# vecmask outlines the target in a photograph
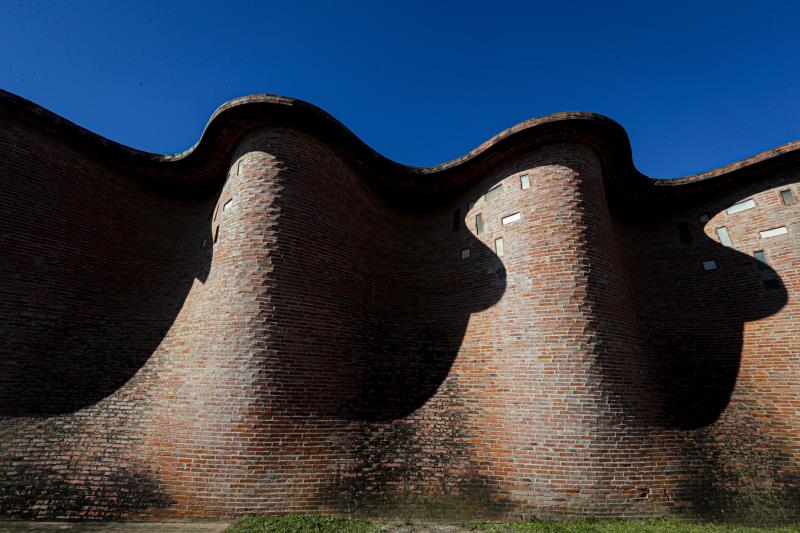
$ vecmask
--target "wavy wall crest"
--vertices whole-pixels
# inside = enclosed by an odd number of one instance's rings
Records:
[[[736,508],[743,518],[797,518],[798,381],[797,250],[800,153],[796,142],[707,173],[673,180],[651,180],[634,169],[627,134],[609,118],[587,113],[562,113],[521,123],[497,135],[462,157],[434,167],[412,168],[381,157],[333,118],[310,104],[280,96],[256,95],[227,102],[214,112],[197,144],[179,155],[146,154],[103,139],[19,97],[0,94],[0,206],[7,220],[0,237],[0,507],[7,518],[206,518],[258,513],[311,512],[370,515],[717,516]]]

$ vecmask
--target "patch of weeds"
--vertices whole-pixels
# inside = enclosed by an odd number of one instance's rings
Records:
[[[379,524],[365,520],[359,520],[325,516],[307,515],[287,515],[283,516],[267,516],[255,517],[249,516],[238,519],[225,533],[374,533],[386,530]]]
[[[482,523],[473,525],[474,530],[489,533],[796,533],[800,532],[800,526],[748,526],[732,524],[716,524],[710,523],[694,524],[664,519],[640,521],[626,520],[591,521],[544,521],[535,519],[525,522],[499,523]]]

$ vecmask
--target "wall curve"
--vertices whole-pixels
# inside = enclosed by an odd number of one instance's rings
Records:
[[[438,517],[535,516],[718,517],[796,519],[798,512],[798,384],[797,247],[800,156],[792,144],[702,176],[652,181],[634,170],[624,130],[605,117],[571,112],[525,122],[491,139],[462,158],[432,168],[410,168],[380,157],[324,112],[297,100],[261,95],[230,102],[214,113],[200,141],[183,155],[144,154],[104,140],[11,94],[0,95],[0,207],[10,220],[0,235],[0,510],[8,518],[201,518],[292,512]]]

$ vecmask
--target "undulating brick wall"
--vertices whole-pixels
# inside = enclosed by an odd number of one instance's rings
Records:
[[[635,172],[625,131],[606,118],[588,114],[561,114],[519,124],[457,160],[429,169],[405,167],[378,156],[327,114],[307,104],[282,97],[254,96],[225,104],[213,115],[200,142],[184,154],[165,156],[141,153],[104,140],[18,97],[3,92],[0,97],[0,251],[0,515],[6,518],[169,519],[230,517],[251,513],[327,513],[353,515],[468,517],[661,516],[791,520],[799,514],[800,317],[793,297],[800,288],[798,252],[800,151],[792,144],[701,176],[656,182]],[[720,242],[719,227],[727,228],[730,244]]]

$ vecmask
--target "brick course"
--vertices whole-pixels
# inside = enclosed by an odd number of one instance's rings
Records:
[[[313,512],[359,515],[477,517],[548,516],[797,518],[800,385],[797,234],[800,230],[800,205],[783,205],[779,192],[790,188],[800,198],[800,151],[792,144],[703,175],[653,182],[634,169],[625,131],[604,116],[568,113],[525,122],[493,138],[460,159],[431,168],[411,168],[383,159],[325,113],[296,99],[260,95],[229,102],[216,111],[195,148],[173,156],[146,154],[106,141],[18,97],[3,92],[0,96],[0,208],[5,215],[0,239],[0,515],[6,518],[161,519],[233,517],[249,513]],[[755,208],[728,215],[726,207],[754,198]],[[715,229],[727,227],[733,246],[721,246]],[[762,239],[758,232],[783,226],[788,234]],[[753,259],[756,250],[766,251],[768,267]],[[714,259],[719,269],[706,272],[701,262]]]

